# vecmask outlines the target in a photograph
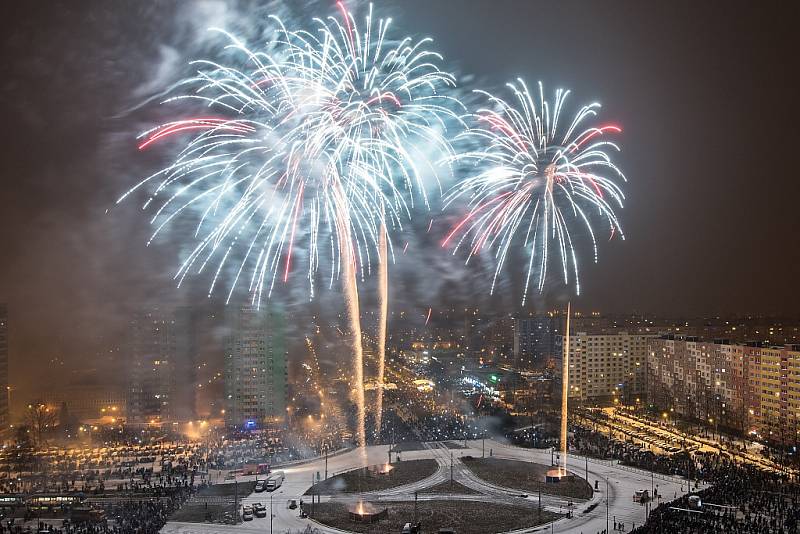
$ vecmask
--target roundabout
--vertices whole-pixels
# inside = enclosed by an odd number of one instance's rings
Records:
[[[559,482],[546,482],[547,471],[552,469],[550,450],[523,449],[487,439],[484,450],[480,441],[469,442],[466,449],[451,449],[438,442],[425,443],[421,450],[403,451],[403,461],[390,464],[392,469],[386,470],[389,446],[369,446],[363,451],[356,450],[283,468],[286,477],[282,486],[273,493],[254,493],[240,500],[242,505],[261,503],[272,509],[272,532],[298,534],[305,532],[324,534],[349,532],[372,533],[401,532],[404,524],[419,520],[425,532],[435,532],[440,528],[449,528],[460,534],[559,532],[595,532],[605,529],[610,517],[634,525],[644,523],[647,510],[631,499],[634,491],[657,485],[662,495],[685,494],[685,481],[619,465],[615,462],[590,460],[570,454],[568,468],[571,477],[559,477]],[[270,533],[270,518],[266,517],[236,525],[170,522],[161,531],[167,534],[204,534],[213,532]],[[303,513],[286,505],[293,501],[303,501]],[[370,517],[375,522],[367,522],[356,516]]]

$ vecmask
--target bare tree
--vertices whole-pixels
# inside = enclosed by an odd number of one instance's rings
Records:
[[[26,421],[34,446],[38,447],[42,446],[44,437],[54,428],[57,420],[57,412],[54,407],[41,403],[28,404],[26,415]]]

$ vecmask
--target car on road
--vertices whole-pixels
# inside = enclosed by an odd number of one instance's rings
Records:
[[[254,516],[252,508],[245,507],[243,511],[242,517],[243,521],[252,521],[254,518]]]
[[[260,481],[257,481],[254,490],[256,492],[263,492],[265,489],[266,485],[266,481],[262,480],[258,480]]]
[[[417,534],[421,531],[421,527],[420,523],[414,524],[410,523],[406,523],[403,528],[402,530],[402,534]]]
[[[293,499],[288,501],[287,506],[290,509],[296,509],[297,507],[297,501]]]
[[[254,507],[254,513],[255,517],[262,518],[268,517],[267,516],[267,512],[266,508],[262,506],[263,507],[257,507],[259,508]]]

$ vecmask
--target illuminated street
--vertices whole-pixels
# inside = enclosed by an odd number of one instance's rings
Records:
[[[575,529],[590,531],[604,529],[606,524],[606,499],[608,498],[610,516],[631,526],[644,522],[647,511],[645,506],[633,502],[633,493],[639,489],[648,489],[657,486],[661,495],[672,497],[686,493],[688,489],[686,482],[676,477],[652,476],[646,471],[629,468],[612,463],[590,460],[589,465],[589,482],[599,481],[599,489],[590,501],[574,502],[574,518],[558,520],[552,527],[555,532],[571,532]],[[317,472],[324,472],[324,460],[316,460],[296,467],[284,469],[286,480],[281,488],[272,495],[275,516],[273,526],[276,531],[288,529],[299,532],[310,523],[321,532],[335,532],[339,531],[300,518],[297,511],[286,508],[286,502],[291,499],[300,500]],[[438,447],[426,450],[403,453],[403,460],[435,458],[444,468],[431,478],[418,484],[381,493],[393,499],[413,499],[413,491],[449,479],[449,452]],[[245,532],[264,531],[266,519],[256,519],[253,523],[230,527],[177,523],[168,523],[161,532],[167,533],[202,533],[218,531]],[[493,440],[486,440],[486,452],[491,449],[495,457],[549,464],[550,451],[532,451],[509,446]],[[490,485],[461,470],[456,479],[487,492],[497,498],[515,498],[520,492],[509,488]],[[356,468],[361,465],[358,451],[352,451],[329,459],[328,463],[329,475]],[[563,513],[567,510],[569,499],[543,495],[542,506],[548,511]],[[388,446],[372,446],[367,448],[367,461],[370,465],[386,461]],[[569,457],[569,468],[581,477],[585,476],[585,459],[581,457]],[[470,448],[457,451],[461,455],[480,456],[482,449],[481,441],[469,441]],[[269,502],[269,494],[252,494],[241,503]],[[526,497],[532,506],[538,503],[536,495]],[[470,496],[475,499],[484,497]]]
[[[418,0],[135,0],[51,0],[9,4],[0,38],[0,366],[0,534],[256,534],[800,534],[800,189],[796,161],[797,2]]]

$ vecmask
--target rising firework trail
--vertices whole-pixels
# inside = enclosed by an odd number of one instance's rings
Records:
[[[179,286],[188,275],[211,271],[209,298],[219,286],[227,286],[226,303],[232,299],[236,288],[245,284],[255,307],[281,283],[289,283],[292,272],[303,271],[313,298],[315,275],[325,260],[329,264],[329,285],[342,282],[350,318],[359,416],[358,444],[365,445],[362,354],[358,305],[357,278],[369,272],[376,247],[379,267],[386,268],[391,250],[389,229],[402,229],[402,221],[410,219],[416,196],[427,206],[424,178],[433,173],[426,154],[450,149],[443,137],[446,121],[455,119],[451,98],[441,93],[454,85],[453,77],[436,67],[441,57],[425,48],[429,40],[387,39],[390,20],[373,20],[371,6],[362,32],[351,14],[338,4],[342,16],[315,20],[313,31],[294,29],[275,17],[276,38],[254,51],[226,32],[221,32],[228,41],[223,61],[203,60],[192,62],[198,73],[174,86],[166,102],[179,107],[185,115],[142,133],[138,147],[143,151],[157,145],[179,143],[177,155],[168,166],[142,180],[120,198],[119,202],[141,188],[150,193],[142,208],[154,210],[149,222],[155,228],[148,243],[181,219],[191,222],[194,230],[180,239],[192,247],[175,274]]]
[[[388,313],[388,258],[387,232],[383,226],[379,239],[379,253],[378,286],[378,364],[377,377],[375,427],[376,437],[380,437],[382,421],[382,410],[384,389],[385,359]]]
[[[459,137],[477,147],[454,156],[470,174],[447,194],[445,203],[466,202],[469,208],[465,216],[455,224],[442,243],[443,248],[455,241],[453,253],[462,247],[469,247],[467,260],[484,251],[491,251],[496,262],[491,292],[512,248],[519,247],[526,253],[526,278],[522,299],[525,304],[531,279],[535,278],[540,293],[544,288],[552,255],[557,257],[564,283],[569,284],[572,270],[577,293],[581,292],[574,234],[581,227],[590,237],[597,262],[597,243],[593,223],[599,218],[607,227],[610,236],[624,237],[614,209],[622,206],[624,196],[617,182],[625,180],[623,174],[612,161],[611,155],[620,148],[606,137],[622,131],[617,125],[593,123],[600,105],[595,103],[581,107],[574,116],[565,120],[565,103],[570,91],[556,90],[553,102],[546,100],[541,82],[537,97],[532,96],[522,79],[516,84],[507,84],[516,102],[512,103],[479,90],[488,101],[488,106],[469,117],[472,126]]]
[[[390,229],[402,230],[402,217],[411,218],[415,196],[428,208],[425,178],[431,176],[436,179],[435,163],[443,154],[453,154],[445,136],[447,123],[458,120],[458,115],[451,110],[461,104],[445,93],[455,85],[454,76],[439,69],[440,55],[425,49],[429,38],[415,42],[407,37],[395,42],[387,36],[392,19],[373,19],[372,5],[360,30],[354,16],[337,3],[342,17],[319,21],[318,33],[295,32],[286,40],[292,44],[292,58],[300,66],[298,72],[317,94],[327,95],[325,111],[319,116],[318,144],[332,147],[338,158],[363,170],[360,175],[369,175],[366,179],[377,182],[382,191],[374,196],[376,214],[372,222],[378,229],[378,365],[375,433],[379,436],[381,430],[388,302],[388,268],[391,255]],[[368,255],[362,259],[362,264],[371,262]]]

